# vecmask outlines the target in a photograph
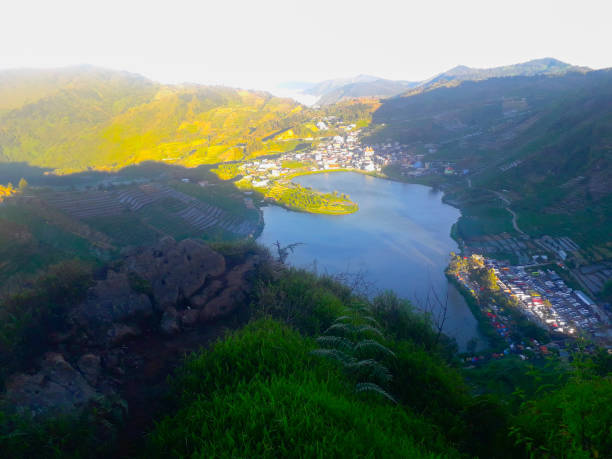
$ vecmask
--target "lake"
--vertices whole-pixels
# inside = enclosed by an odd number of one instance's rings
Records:
[[[290,264],[332,274],[347,273],[353,278],[363,278],[370,286],[370,293],[387,289],[394,290],[398,295],[409,299],[416,305],[424,307],[434,291],[441,301],[449,301],[444,331],[455,338],[462,349],[469,339],[475,337],[484,345],[484,340],[477,330],[477,323],[461,294],[447,281],[444,272],[450,258],[450,252],[459,250],[450,234],[451,227],[460,216],[459,210],[442,202],[442,193],[425,186],[391,181],[351,172],[334,172],[297,177],[294,182],[324,192],[336,191],[349,194],[351,199],[360,206],[355,214],[336,216],[293,212],[277,206],[263,207],[265,227],[258,241],[269,247],[278,240],[282,245],[301,243],[287,259]]]

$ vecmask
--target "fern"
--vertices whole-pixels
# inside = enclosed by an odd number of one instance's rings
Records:
[[[368,325],[362,325],[358,327],[357,326],[356,330],[358,333],[371,332],[378,335],[382,338],[384,338],[384,336],[380,330],[372,326]]]
[[[341,331],[348,334],[352,333],[354,331],[354,327],[350,324],[340,323],[336,323],[332,325],[323,333],[327,334],[331,331]]]
[[[377,328],[382,328],[380,324],[371,316],[367,316],[363,317],[364,322],[365,321],[370,322],[371,325]]]
[[[362,383],[357,383],[355,389],[356,393],[369,392],[376,393],[381,395],[387,399],[395,404],[398,403],[393,396],[386,391],[378,385],[374,383],[368,382],[364,382]]]
[[[317,338],[317,342],[321,345],[327,348],[337,349],[341,348],[348,351],[353,351],[354,347],[352,342],[346,338],[335,336],[322,336]]]
[[[367,339],[369,340],[363,340],[356,344],[353,348],[355,352],[359,353],[370,349],[375,350],[378,352],[386,354],[395,358],[395,354],[389,349],[385,346],[374,340]]]
[[[344,323],[344,321],[349,321],[353,318],[347,315],[344,315],[339,317],[333,322],[336,323]]]
[[[363,378],[364,374],[382,383],[388,383],[392,378],[392,377],[389,371],[386,367],[375,360],[371,359],[365,359],[367,360],[355,361],[347,365],[347,369],[358,376]]]
[[[343,352],[336,349],[316,349],[311,352],[311,354],[333,359],[338,361],[344,365],[345,367],[354,365],[355,359],[349,355]]]

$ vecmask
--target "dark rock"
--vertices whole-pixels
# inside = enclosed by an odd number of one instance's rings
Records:
[[[206,304],[200,312],[199,319],[202,322],[210,321],[233,312],[238,306],[244,302],[249,285],[246,279],[246,274],[254,268],[257,260],[255,257],[251,257],[243,264],[237,266],[227,273],[226,278],[227,282],[226,286],[219,295],[208,302]]]
[[[88,291],[88,299],[73,310],[70,315],[70,320],[81,326],[97,326],[114,322],[121,322],[137,316],[148,317],[153,314],[153,307],[147,295],[132,291],[127,273],[119,273],[112,271],[108,271],[106,280],[99,281]]]
[[[34,415],[69,413],[77,412],[86,406],[89,401],[100,396],[88,383],[84,377],[67,362],[61,354],[53,353],[47,353],[44,358],[39,372],[33,375],[17,374],[9,378],[6,384],[6,391],[5,400],[20,413],[29,412]]]
[[[104,272],[104,278],[97,281],[89,291],[86,300],[74,308],[68,315],[68,324],[72,326],[74,331],[65,336],[56,336],[55,342],[63,342],[73,338],[82,345],[94,345],[98,346],[115,345],[127,338],[141,333],[137,328],[126,324],[137,323],[144,326],[143,320],[152,320],[156,307],[158,311],[166,311],[170,308],[189,301],[198,291],[202,290],[197,303],[202,305],[215,296],[223,284],[219,281],[214,279],[203,289],[209,277],[219,276],[225,272],[226,266],[224,257],[203,243],[188,239],[177,243],[174,239],[166,237],[153,247],[131,249],[125,252],[126,259]],[[164,333],[173,334],[180,331],[180,317],[166,314],[162,319],[161,329]],[[188,316],[187,322],[193,318]]]
[[[77,365],[82,374],[89,384],[93,386],[97,384],[101,369],[101,360],[99,356],[90,353],[84,355],[78,360]]]
[[[67,332],[63,333],[59,332],[54,332],[49,335],[49,342],[53,343],[54,344],[61,344],[66,342],[73,338],[74,334],[74,329],[72,329]]]
[[[202,308],[210,299],[214,298],[217,294],[223,287],[223,283],[219,280],[214,280],[202,290],[202,292],[196,295],[191,298],[190,302],[192,306],[198,309]]]
[[[180,332],[179,317],[175,308],[173,307],[168,307],[164,312],[160,324],[160,328],[163,333],[167,335],[172,335],[176,334]]]
[[[199,311],[196,309],[188,309],[184,311],[183,311],[181,315],[181,323],[185,326],[193,326],[198,320],[199,315]]]
[[[142,333],[138,327],[132,326],[122,323],[118,323],[112,325],[107,332],[108,343],[111,345],[118,345],[126,340],[140,335]]]
[[[172,238],[164,238],[156,246],[141,250],[138,254],[126,259],[122,270],[134,273],[150,282],[155,300],[158,306],[162,310],[169,306],[175,306],[179,299],[188,299],[201,289],[209,276],[218,276],[225,271],[225,258],[203,243],[188,239],[177,243]]]

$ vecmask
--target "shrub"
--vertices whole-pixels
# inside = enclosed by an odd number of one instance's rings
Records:
[[[575,379],[562,388],[537,399],[526,402],[516,420],[512,433],[517,443],[523,446],[528,453],[563,458],[604,457],[612,451],[612,388],[612,378],[606,377],[587,380]]]
[[[68,307],[82,299],[92,282],[91,266],[80,261],[70,260],[51,266],[34,280],[29,287],[14,295],[0,301],[0,358],[1,378],[32,357],[40,354],[46,349],[48,333],[62,328],[64,324],[64,315]]]
[[[325,277],[321,278],[314,274],[304,270],[289,268],[281,273],[276,280],[264,279],[260,280],[253,306],[257,314],[277,318],[309,336],[313,336],[321,333],[328,328],[344,309],[344,304],[342,296],[346,295],[347,288],[331,281]]]

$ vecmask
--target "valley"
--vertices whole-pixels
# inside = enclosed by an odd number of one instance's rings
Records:
[[[368,77],[324,81],[303,91],[321,98],[311,107],[261,91],[192,84],[160,84],[138,75],[86,66],[56,70],[0,71],[0,357],[1,367],[0,444],[19,458],[68,447],[73,451],[95,450],[97,456],[221,456],[278,457],[279,452],[321,456],[310,435],[322,440],[331,456],[478,457],[564,457],[566,449],[600,458],[612,443],[589,432],[590,444],[579,443],[580,434],[563,430],[568,411],[598,412],[598,426],[609,422],[612,291],[612,72],[573,66],[550,58],[486,70],[460,66],[420,82]],[[67,425],[54,421],[66,415]]]

